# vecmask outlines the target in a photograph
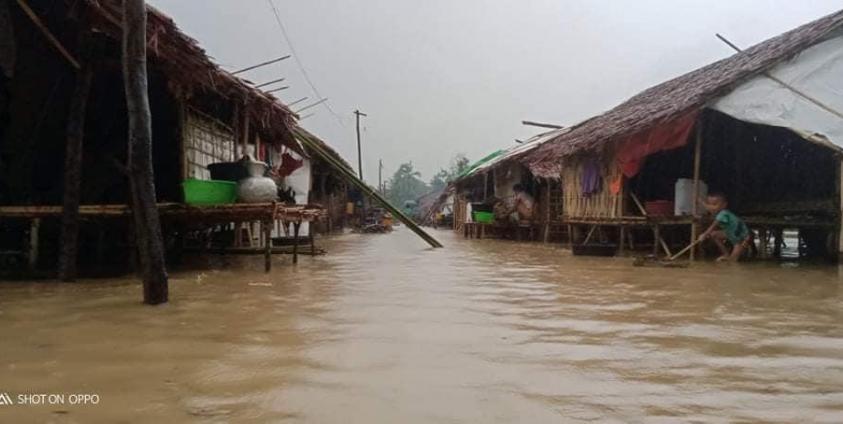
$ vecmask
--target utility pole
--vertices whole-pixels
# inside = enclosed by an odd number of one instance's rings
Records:
[[[360,126],[360,116],[367,117],[367,114],[363,113],[358,110],[355,110],[354,113],[356,116],[356,131],[357,137],[358,159],[358,170],[359,178],[363,181],[362,162],[361,137]]]
[[[383,182],[382,178],[383,164],[382,159],[379,159],[379,163],[378,182],[378,188],[381,192],[383,195]]]

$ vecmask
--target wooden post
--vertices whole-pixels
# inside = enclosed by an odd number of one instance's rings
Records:
[[[550,228],[551,212],[551,181],[548,179],[545,194],[545,223],[543,231],[543,242],[548,244],[549,238]]]
[[[357,110],[355,110],[354,113],[356,117],[356,130],[357,140],[358,162],[358,171],[359,179],[363,181],[362,162],[362,150],[361,141],[360,118],[361,116],[365,117],[368,115]]]
[[[661,238],[661,234],[660,225],[656,224],[653,227],[654,240],[653,247],[653,253],[654,257],[658,258],[659,254],[659,246]]]
[[[238,159],[237,155],[239,142],[241,131],[241,120],[242,115],[240,111],[241,108],[239,102],[234,102],[232,114],[232,118],[231,127],[233,130],[233,137],[231,149],[231,154],[232,160],[236,161]]]
[[[619,243],[618,252],[619,256],[622,256],[625,252],[626,249],[625,246],[627,235],[627,229],[624,225],[620,225],[619,228]]]
[[[567,225],[568,233],[568,245],[569,249],[573,249],[574,241],[574,227],[571,223]]]
[[[314,226],[312,221],[309,225],[309,240],[310,244],[311,256],[315,256],[316,254],[315,245],[315,241]]]
[[[482,175],[484,175],[483,184],[484,184],[483,189],[483,197],[484,203],[488,198],[488,172],[486,172]]]
[[[265,273],[269,273],[271,271],[272,261],[272,240],[271,236],[272,226],[272,221],[261,221],[261,229],[263,234],[264,244]]]
[[[691,240],[692,244],[697,239],[699,231],[698,214],[698,204],[700,180],[701,154],[703,140],[702,136],[703,122],[702,116],[697,120],[695,135],[695,141],[693,177],[693,196],[692,211]],[[696,246],[690,250],[690,261],[695,260],[696,252]]]
[[[245,102],[241,110],[242,115],[240,125],[240,157],[246,156],[247,152],[247,146],[249,138],[250,127],[249,110],[249,104]]]
[[[766,259],[768,256],[768,252],[769,244],[768,231],[766,227],[759,229],[759,259]]]
[[[74,281],[77,274],[77,261],[81,175],[83,155],[83,143],[87,104],[93,77],[93,68],[89,58],[76,75],[76,83],[72,97],[68,116],[67,133],[67,140],[65,158],[62,224],[60,238],[60,249],[58,268],[58,278],[63,281]],[[90,49],[86,34],[80,37],[80,48]]]
[[[843,160],[841,160],[840,165],[838,169],[838,195],[839,207],[841,212],[838,219],[838,256],[841,263],[843,263]]]
[[[299,237],[299,233],[301,222],[295,222],[293,226],[294,228],[294,234],[293,257],[293,264],[298,264],[298,255]]]
[[[40,218],[33,218],[30,223],[30,227],[28,247],[28,264],[30,271],[34,271],[37,267],[39,256]]]
[[[148,304],[158,304],[168,302],[168,281],[165,264],[163,238],[157,206],[152,159],[152,125],[148,94],[147,55],[147,39],[146,34],[147,12],[145,0],[123,0],[123,71],[125,82],[125,94],[127,103],[129,135],[128,162],[136,237],[143,278],[144,302]]]

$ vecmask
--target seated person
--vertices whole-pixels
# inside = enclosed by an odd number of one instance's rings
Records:
[[[708,195],[705,201],[705,207],[714,217],[714,221],[710,227],[699,236],[700,241],[710,239],[717,245],[722,254],[717,261],[737,261],[747,249],[751,247],[753,242],[753,236],[744,222],[737,216],[727,209],[728,202],[724,194],[718,193],[713,193]],[[727,240],[732,246],[731,253],[727,248],[725,244]]]
[[[512,216],[513,221],[517,222],[528,221],[532,220],[535,206],[535,200],[524,188],[521,184],[514,184],[513,189],[514,193],[515,191]]]

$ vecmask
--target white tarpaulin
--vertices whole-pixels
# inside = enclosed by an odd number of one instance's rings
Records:
[[[843,119],[827,111],[762,74],[737,87],[734,91],[713,103],[712,108],[744,121],[755,123],[789,128],[809,133],[817,133],[823,135],[836,145],[843,146]],[[770,74],[778,78],[836,111],[843,112],[843,36],[837,36],[805,50],[790,60],[782,63],[771,69]]]

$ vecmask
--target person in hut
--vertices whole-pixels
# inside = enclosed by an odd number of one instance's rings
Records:
[[[708,229],[699,236],[700,242],[709,239],[719,248],[721,255],[717,261],[737,261],[749,249],[753,248],[753,237],[745,222],[728,209],[728,201],[725,195],[721,193],[710,193],[705,200],[705,209],[714,216],[714,221]],[[727,243],[731,246],[731,250],[727,247]]]
[[[513,221],[518,222],[531,221],[533,216],[535,204],[535,200],[532,195],[529,194],[521,184],[516,184],[512,187],[514,192],[513,211],[511,217]]]

